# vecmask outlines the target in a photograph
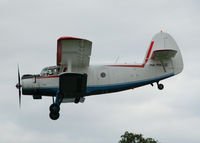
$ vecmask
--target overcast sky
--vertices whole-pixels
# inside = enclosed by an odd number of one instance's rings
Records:
[[[122,134],[126,131],[143,134],[146,137],[151,137],[163,143],[200,143],[200,107],[199,76],[200,30],[200,2],[196,0],[136,0],[127,0],[123,1],[115,0],[59,0],[55,1],[45,0],[36,0],[32,1],[22,0],[15,1],[9,0],[0,0],[0,62],[1,68],[0,83],[1,87],[0,106],[0,142],[40,143],[47,142],[90,143],[115,143],[119,141]],[[73,36],[87,39],[93,41],[91,64],[108,63],[114,63],[119,55],[119,62],[142,62],[153,35],[162,30],[167,32],[173,36],[180,48],[182,52],[184,63],[184,69],[182,73],[175,77],[162,81],[165,86],[164,91],[160,91],[155,87],[147,86],[133,90],[110,94],[87,97],[85,103],[76,105],[71,103],[61,105],[61,117],[56,121],[49,120],[49,106],[52,102],[51,98],[43,98],[43,100],[33,100],[31,96],[22,96],[22,109],[20,111],[18,107],[18,92],[15,86],[17,82],[17,65],[19,62],[21,74],[30,73],[39,73],[44,66],[56,65],[56,43],[58,38],[62,36]]]

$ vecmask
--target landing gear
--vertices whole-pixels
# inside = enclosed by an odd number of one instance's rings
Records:
[[[63,96],[59,93],[57,93],[56,100],[54,103],[54,96],[53,99],[53,104],[50,105],[49,110],[50,110],[49,117],[53,120],[57,120],[59,118],[60,114],[59,113],[60,109],[60,105],[63,99]]]
[[[163,90],[164,89],[164,85],[163,84],[159,84],[159,82],[157,82],[157,86],[159,90]]]
[[[60,106],[58,104],[54,103],[50,105],[52,106],[49,107],[50,112],[57,113],[60,111]]]
[[[78,104],[80,101],[80,97],[76,97],[74,103]]]
[[[53,120],[57,120],[59,118],[60,114],[59,115],[60,107],[58,104],[54,103],[50,105],[49,110],[50,110],[49,117]]]
[[[49,117],[53,120],[57,120],[58,119],[60,115],[59,112],[55,112],[54,114],[54,112],[50,112],[49,115]]]

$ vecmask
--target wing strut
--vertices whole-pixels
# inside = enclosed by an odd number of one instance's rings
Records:
[[[67,72],[72,72],[72,67],[71,60],[68,60],[67,68]]]

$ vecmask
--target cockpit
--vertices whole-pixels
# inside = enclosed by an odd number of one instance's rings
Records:
[[[40,74],[40,76],[50,76],[57,75],[58,74],[59,68],[56,66],[48,66],[50,67],[46,67],[43,69],[42,70]]]

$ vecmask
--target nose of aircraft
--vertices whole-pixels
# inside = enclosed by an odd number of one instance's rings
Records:
[[[21,87],[22,87],[22,85],[18,83],[16,85],[17,90],[18,89]]]

